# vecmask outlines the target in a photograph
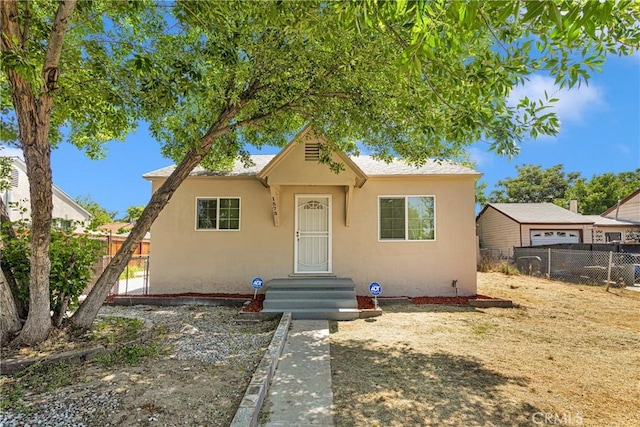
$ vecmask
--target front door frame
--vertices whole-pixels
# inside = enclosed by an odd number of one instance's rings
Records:
[[[328,274],[332,273],[332,194],[295,194],[294,201],[294,215],[295,219],[294,224],[294,274]],[[299,271],[299,265],[298,261],[299,255],[299,212],[298,208],[300,198],[313,198],[326,199],[328,208],[328,221],[327,262],[327,271]]]

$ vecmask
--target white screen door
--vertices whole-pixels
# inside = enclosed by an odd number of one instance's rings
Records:
[[[331,273],[331,195],[296,195],[295,238],[295,256],[294,273]]]

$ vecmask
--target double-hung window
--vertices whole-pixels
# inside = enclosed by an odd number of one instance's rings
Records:
[[[435,196],[379,196],[379,239],[383,241],[389,240],[398,241],[424,241],[435,240]]]
[[[234,197],[212,197],[210,198],[197,198],[196,205],[196,230],[240,230],[240,198]]]

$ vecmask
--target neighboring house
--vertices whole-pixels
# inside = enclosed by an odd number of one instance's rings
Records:
[[[617,204],[611,207],[601,214],[601,216],[640,224],[640,189],[637,190],[622,200]]]
[[[513,252],[513,247],[544,245],[560,243],[591,243],[594,220],[551,203],[488,203],[476,217],[477,231],[482,249],[491,249],[499,252],[504,256],[511,256]]]
[[[631,241],[636,241],[640,233],[640,189],[638,189],[617,204],[609,208],[599,216],[587,216],[595,222],[593,239],[594,243],[620,241],[620,242]]]
[[[29,184],[26,165],[22,160],[16,157],[11,157],[12,163],[11,184],[9,189],[1,193],[4,202],[7,207],[10,219],[13,221],[24,219],[30,219],[30,205]],[[65,229],[70,229],[74,226],[75,231],[82,231],[84,227],[83,224],[89,224],[93,216],[73,199],[53,184],[53,210],[52,215],[55,226]]]
[[[252,293],[251,280],[258,275],[266,281],[278,278],[293,280],[309,277],[324,278],[334,276],[353,280],[358,295],[368,295],[370,282],[380,282],[385,296],[465,295],[476,295],[476,240],[474,230],[474,184],[480,174],[471,169],[450,163],[430,161],[418,168],[397,160],[387,163],[365,156],[350,158],[339,152],[333,153],[333,160],[344,164],[345,170],[337,174],[330,171],[327,165],[318,163],[321,145],[331,143],[307,126],[277,155],[251,155],[252,166],[243,166],[239,161],[231,171],[208,172],[197,167],[175,193],[152,227],[153,255],[150,260],[150,292],[155,294],[191,292]],[[152,182],[153,191],[157,190],[173,170],[173,166],[147,173],[144,177]],[[457,290],[451,285],[457,279]]]
[[[596,215],[585,215],[586,218],[594,221],[593,234],[592,239],[593,243],[599,243],[622,242],[633,240],[636,240],[632,238],[637,234],[640,235],[640,223],[636,223],[623,220],[617,220]]]

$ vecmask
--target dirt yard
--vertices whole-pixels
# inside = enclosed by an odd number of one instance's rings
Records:
[[[385,313],[378,318],[333,324],[331,338],[333,387],[337,426],[478,425],[553,425],[640,426],[640,292],[617,289],[608,294],[603,288],[574,285],[523,276],[508,276],[498,273],[480,273],[478,293],[511,299],[519,306],[512,309],[439,306],[403,306],[385,307]]]

